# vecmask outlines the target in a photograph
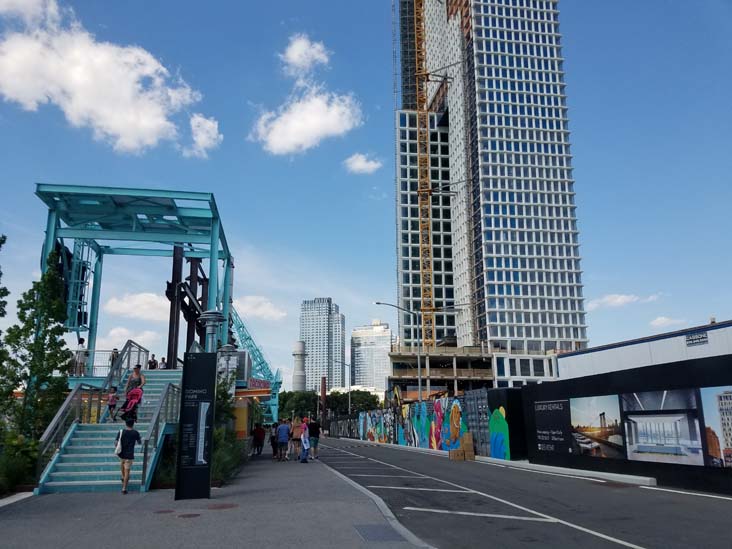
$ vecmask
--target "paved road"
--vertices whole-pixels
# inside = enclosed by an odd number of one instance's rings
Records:
[[[321,461],[382,498],[402,524],[424,541],[438,548],[504,547],[509,548],[527,547],[600,548],[635,547],[666,549],[698,547],[732,549],[732,498],[703,497],[609,482],[543,473],[477,462],[451,462],[445,457],[361,443],[357,441],[327,439]]]
[[[211,500],[174,501],[172,490],[158,490],[143,494],[97,493],[52,494],[34,497],[0,508],[0,549],[77,548],[129,549],[194,548],[198,549],[245,548],[264,549],[268,548],[335,549],[351,548],[374,549],[409,549],[414,547],[387,520],[371,499],[318,463],[273,463],[267,455],[251,460],[231,484],[213,490]]]

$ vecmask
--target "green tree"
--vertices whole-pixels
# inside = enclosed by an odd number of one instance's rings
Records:
[[[372,410],[379,407],[379,402],[378,397],[366,391],[356,390],[351,392],[351,413],[356,413],[362,411]],[[326,404],[327,408],[339,415],[344,415],[348,414],[348,393],[334,392],[327,396]]]
[[[306,415],[310,415],[318,409],[318,395],[313,391],[282,391],[279,396],[279,416],[286,419],[292,417],[293,414],[302,417]]]
[[[20,433],[34,440],[38,439],[63,401],[68,390],[67,376],[71,365],[71,353],[67,348],[64,340],[66,312],[64,301],[64,288],[62,278],[55,269],[49,268],[17,302],[17,315],[19,323],[8,328],[5,338],[5,344],[9,355],[0,368],[0,405]],[[19,405],[11,396],[17,388],[25,395]],[[48,265],[58,264],[58,256],[55,252],[49,255]]]
[[[7,288],[0,285],[0,318],[6,316],[6,310],[7,302],[5,299],[9,294]],[[4,364],[6,363],[8,355],[4,347],[2,339],[2,332],[0,329],[0,370],[2,370]],[[0,235],[0,252],[6,240],[6,235]],[[2,281],[2,270],[0,267],[0,284]],[[0,398],[7,396],[5,395],[0,395]]]

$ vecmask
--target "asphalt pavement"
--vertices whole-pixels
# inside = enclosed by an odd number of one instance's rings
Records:
[[[213,489],[211,499],[175,501],[173,490],[157,490],[146,493],[68,493],[34,496],[0,508],[0,546],[4,549],[56,548],[73,549],[82,547],[134,549],[187,548],[268,548],[339,549],[344,548],[407,549],[415,547],[415,540],[395,519],[390,520],[372,499],[319,463],[272,462],[270,453],[249,460],[233,482],[219,489]]]
[[[373,445],[345,439],[326,439],[322,445],[321,461],[337,472],[381,498],[403,525],[429,545],[444,549],[483,547],[519,548],[523,547],[600,548],[632,547],[673,549],[706,548],[732,548],[732,498],[713,495],[645,487],[573,476],[520,469],[477,461],[461,462],[451,461],[445,456],[403,450],[385,445]]]

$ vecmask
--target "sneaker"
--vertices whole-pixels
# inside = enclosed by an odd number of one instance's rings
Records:
[[[122,494],[127,495],[128,493],[128,491],[126,490],[122,490]]]

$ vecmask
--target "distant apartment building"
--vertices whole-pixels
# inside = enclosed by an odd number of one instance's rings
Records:
[[[340,387],[345,384],[345,318],[331,298],[317,298],[310,300],[304,300],[301,305],[300,328],[300,340],[305,342],[305,385],[307,390],[319,391],[321,377],[326,376],[327,388]]]
[[[716,396],[722,431],[722,437],[725,450],[726,449],[732,449],[732,391],[726,391]]]
[[[374,320],[371,325],[353,328],[351,335],[351,370],[353,374],[351,384],[355,385],[371,387],[382,393],[387,389],[387,379],[390,374],[390,364],[389,353],[391,349],[392,334],[388,324],[382,323],[378,320]]]
[[[485,347],[492,357],[496,386],[517,386],[554,377],[547,354],[585,349],[587,342],[570,139],[557,0],[424,0],[426,65],[430,76],[426,95],[429,105],[429,164],[432,189],[431,216],[435,319],[434,333],[437,343],[455,339],[458,347]],[[419,312],[421,304],[419,241],[417,123],[415,91],[415,64],[414,1],[399,0],[401,109],[396,112],[396,165],[398,292],[399,306]],[[411,314],[399,314],[398,336],[401,343],[410,346],[420,331]]]

